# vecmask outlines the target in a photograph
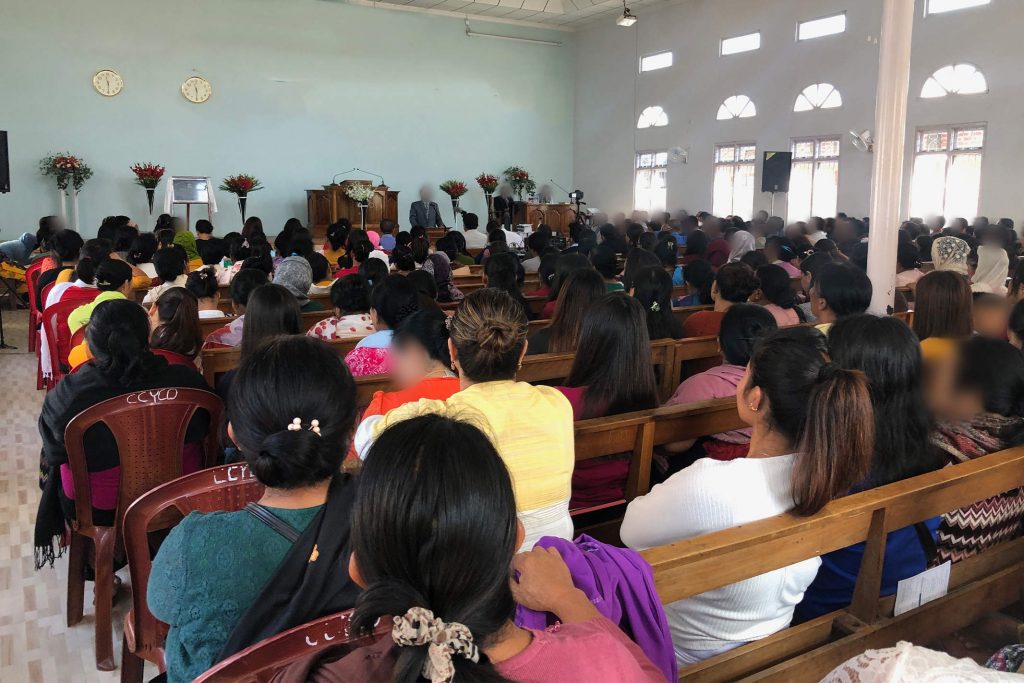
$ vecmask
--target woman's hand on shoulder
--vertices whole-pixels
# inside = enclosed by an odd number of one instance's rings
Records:
[[[518,554],[513,558],[512,567],[519,577],[511,579],[511,586],[514,597],[519,604],[533,610],[554,613],[564,624],[589,620],[600,614],[583,592],[574,586],[568,567],[556,549],[536,547],[532,550]]]

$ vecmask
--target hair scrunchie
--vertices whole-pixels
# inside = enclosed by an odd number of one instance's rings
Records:
[[[825,362],[820,368],[818,374],[818,382],[827,382],[840,372],[841,368],[837,363],[829,361],[831,362]]]
[[[433,683],[445,683],[454,679],[455,669],[452,659],[453,655],[458,655],[474,662],[479,662],[479,651],[473,640],[473,635],[465,625],[455,622],[447,623],[434,616],[431,610],[421,607],[412,607],[402,616],[395,617],[392,632],[392,639],[399,646],[419,646],[428,645],[428,656],[424,663],[422,675]]]

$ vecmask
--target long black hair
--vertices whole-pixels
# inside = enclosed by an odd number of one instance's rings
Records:
[[[325,342],[302,335],[275,338],[260,345],[244,357],[231,384],[226,405],[227,420],[231,424],[235,442],[257,479],[266,486],[285,489],[307,486],[329,479],[339,470],[350,443],[357,415],[355,383],[343,360]],[[287,429],[297,416],[301,420],[300,430]],[[319,432],[311,431],[312,420],[317,420]]]
[[[154,305],[157,309],[160,325],[154,329],[151,338],[151,347],[177,353],[193,359],[198,355],[202,345],[203,339],[198,317],[198,301],[196,295],[181,287],[171,287],[161,293]]]
[[[800,322],[806,322],[804,312],[798,307],[799,301],[796,294],[791,285],[791,279],[789,275],[780,265],[768,264],[758,268],[756,272],[762,294],[769,303],[774,304],[783,309],[795,309]]]
[[[359,630],[369,630],[380,616],[403,615],[412,607],[429,609],[436,618],[465,625],[480,648],[491,642],[514,616],[516,606],[510,588],[509,567],[517,545],[516,503],[508,470],[490,440],[475,426],[435,414],[401,421],[382,432],[369,451],[361,476],[352,513],[352,555],[366,588],[357,601],[352,625]],[[426,645],[398,647],[391,681],[419,681],[429,651]],[[456,681],[496,683],[506,681],[482,653],[478,663],[460,656],[453,657]]]
[[[75,269],[74,277],[88,284],[93,284],[95,280],[97,267],[104,261],[109,258],[113,250],[111,241],[103,238],[95,238],[86,241],[83,245],[78,262]]]
[[[725,363],[744,367],[749,363],[755,348],[762,338],[778,328],[775,318],[764,307],[753,304],[734,304],[726,312],[722,319],[719,335],[719,346]]]
[[[713,304],[713,299],[711,293],[712,286],[715,279],[715,275],[713,269],[708,261],[702,259],[691,262],[684,266],[684,281],[688,284],[696,289],[699,295],[700,305],[706,305]]]
[[[446,367],[450,367],[452,363],[448,347],[449,338],[447,324],[448,317],[442,310],[421,310],[412,314],[403,320],[394,334],[391,345],[398,347],[404,347],[411,343],[422,347],[431,359],[440,362]]]
[[[960,344],[959,361],[954,383],[957,390],[977,392],[981,397],[985,411],[1008,417],[1024,417],[1024,354],[1007,342],[978,336],[974,336]]]
[[[547,297],[548,301],[554,301],[559,297],[562,286],[568,277],[573,271],[581,269],[592,269],[589,259],[585,255],[569,253],[558,257],[555,269],[554,277],[552,282],[550,291]]]
[[[590,307],[585,316],[577,352],[566,385],[572,387],[585,387],[582,416],[586,418],[652,408],[658,405],[657,387],[651,358],[650,341],[646,328],[644,311],[638,301],[622,292],[617,292],[605,296]]]
[[[242,360],[246,358],[268,338],[280,335],[297,335],[302,333],[301,309],[295,296],[283,286],[270,283],[258,287],[252,291],[249,297],[243,322],[243,331],[240,352]]]
[[[520,291],[520,284],[522,280],[522,267],[518,259],[512,253],[501,253],[491,255],[484,268],[488,288],[498,289],[506,292],[521,305],[527,318],[531,318],[531,312],[528,304]]]
[[[894,317],[859,314],[839,319],[830,329],[828,338],[831,357],[843,368],[863,371],[867,377],[874,411],[875,443],[869,486],[880,486],[932,471],[942,466],[942,459],[929,440],[932,424],[922,385],[923,362],[918,339],[906,324]]]
[[[683,337],[682,323],[674,316],[672,305],[672,296],[673,286],[671,277],[662,267],[647,267],[639,271],[633,282],[634,296],[645,312],[647,330],[650,340],[671,339],[679,339]]]
[[[389,275],[373,288],[370,295],[370,301],[371,309],[377,313],[378,321],[384,323],[388,329],[395,330],[405,318],[419,310],[419,294],[413,284],[406,278],[400,275]]]
[[[147,367],[154,359],[149,350],[150,327],[148,318],[143,308],[134,302],[123,299],[114,299],[100,302],[92,312],[86,334],[88,345],[95,358],[95,364],[105,373],[123,386],[128,386],[141,376]]]

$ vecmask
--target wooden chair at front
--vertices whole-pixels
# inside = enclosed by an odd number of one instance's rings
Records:
[[[238,463],[199,471],[161,485],[138,498],[126,510],[123,522],[123,536],[132,586],[132,604],[124,622],[121,674],[121,683],[142,683],[144,660],[156,664],[160,671],[164,670],[164,644],[168,627],[150,612],[147,602],[148,581],[152,567],[150,533],[168,531],[191,512],[236,511],[263,496],[264,486],[255,479],[246,464]]]
[[[72,526],[68,571],[67,626],[73,626],[82,620],[88,543],[94,546],[95,606],[95,653],[98,670],[114,670],[111,615],[114,581],[113,571],[114,555],[120,544],[122,521],[127,507],[140,496],[158,486],[181,476],[184,440],[189,422],[198,410],[204,410],[210,415],[210,427],[203,443],[206,465],[212,465],[219,454],[219,426],[223,409],[221,400],[213,393],[195,389],[170,387],[123,394],[99,403],[81,412],[70,421],[65,431],[65,442],[74,486],[76,519]],[[88,429],[101,422],[112,432],[119,453],[120,479],[114,526],[101,526],[93,523],[93,509],[84,437]]]
[[[290,664],[302,658],[325,649],[345,646],[340,654],[371,644],[392,630],[392,622],[390,618],[380,620],[375,626],[373,632],[365,635],[353,633],[351,627],[352,610],[343,612],[309,622],[257,643],[224,660],[196,679],[193,683],[265,683],[271,680],[275,674]]]

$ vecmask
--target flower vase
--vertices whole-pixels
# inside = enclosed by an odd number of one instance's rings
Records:
[[[80,190],[76,187],[73,191],[73,197],[72,197],[74,213],[74,219],[72,223],[73,227],[76,231],[80,229],[79,224],[79,216],[80,218],[79,210],[78,197]]]
[[[150,216],[152,215],[154,206],[155,188],[145,188],[146,192],[149,212]]]
[[[242,220],[244,224],[246,217],[246,211],[247,195],[243,193],[238,195],[238,205]]]
[[[361,230],[366,231],[366,216],[367,212],[368,204],[367,202],[360,202],[359,205],[361,226]]]
[[[488,221],[494,220],[493,198],[493,192],[485,192],[485,196],[487,211]]]
[[[458,197],[452,197],[451,199],[453,210],[453,227],[458,227],[459,207],[460,201]]]
[[[59,216],[65,223],[67,218],[66,203],[66,189],[58,186],[59,204]]]

